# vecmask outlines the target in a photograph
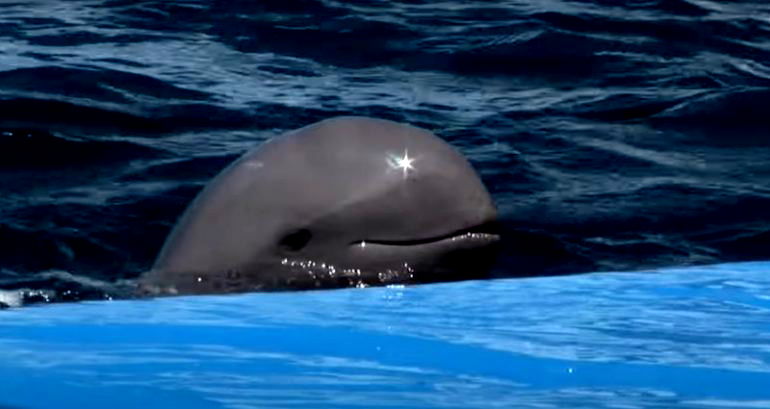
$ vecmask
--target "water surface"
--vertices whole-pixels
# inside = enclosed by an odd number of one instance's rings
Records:
[[[297,408],[656,408],[667,409],[764,408],[770,405],[770,263],[758,262],[635,273],[597,274],[310,292],[186,297],[138,301],[92,302],[38,306],[4,311],[0,321],[0,403],[30,409],[57,407],[100,408]]]

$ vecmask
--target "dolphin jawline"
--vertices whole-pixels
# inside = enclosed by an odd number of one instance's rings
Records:
[[[481,241],[485,242],[496,241],[500,239],[497,227],[495,223],[486,223],[481,225],[453,232],[443,235],[416,239],[396,240],[389,240],[369,239],[357,240],[350,243],[351,246],[373,245],[384,246],[415,246],[427,244],[434,244],[442,242],[455,241],[461,240],[464,241]]]

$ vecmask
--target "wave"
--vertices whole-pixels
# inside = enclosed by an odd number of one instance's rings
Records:
[[[140,158],[149,158],[163,156],[164,152],[159,149],[136,143],[118,140],[90,140],[82,138],[75,138],[34,129],[0,128],[0,170],[16,170],[20,169],[35,170],[46,170],[56,168],[64,168],[106,164],[113,165],[117,162],[128,161]]]

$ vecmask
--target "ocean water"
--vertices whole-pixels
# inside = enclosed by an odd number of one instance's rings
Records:
[[[336,115],[351,114],[389,118],[431,129],[470,158],[499,206],[505,234],[502,256],[491,277],[505,277],[625,270],[767,259],[770,252],[770,89],[770,7],[763,1],[654,0],[618,2],[602,1],[258,1],[39,1],[0,4],[0,283],[0,290],[44,290],[46,300],[104,299],[104,290],[91,282],[135,278],[151,264],[172,224],[191,199],[211,177],[243,152],[276,134]]]
[[[69,303],[4,310],[0,322],[0,404],[16,408],[228,408],[461,408],[754,409],[770,407],[770,262],[759,262],[632,273],[594,274],[323,291],[167,298],[157,300]]]
[[[95,407],[281,407],[770,408],[770,264],[770,6],[759,0],[545,0],[537,1],[301,0],[219,1],[32,0],[0,3],[0,306],[37,305],[0,311],[0,408]],[[282,132],[333,116],[351,114],[386,118],[430,129],[465,154],[477,169],[499,208],[504,239],[501,255],[488,280],[418,286],[114,302],[105,285],[135,278],[149,267],[177,216],[211,177],[246,150]],[[41,301],[89,301],[43,305]]]

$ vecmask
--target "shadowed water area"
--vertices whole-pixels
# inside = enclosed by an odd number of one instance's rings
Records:
[[[0,4],[0,290],[31,289],[31,299],[75,300],[108,296],[98,283],[132,279],[148,269],[176,218],[206,182],[245,150],[281,132],[337,115],[366,115],[406,122],[432,130],[466,155],[480,173],[499,208],[504,236],[501,256],[490,277],[560,274],[767,259],[770,249],[770,6],[761,1],[660,0],[656,1],[489,1],[454,2],[390,1],[35,1]]]

